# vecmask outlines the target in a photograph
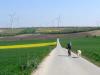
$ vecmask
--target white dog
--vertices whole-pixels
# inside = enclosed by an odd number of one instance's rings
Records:
[[[77,55],[78,57],[81,56],[82,51],[81,50],[77,50]]]

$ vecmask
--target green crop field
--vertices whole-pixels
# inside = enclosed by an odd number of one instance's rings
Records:
[[[12,36],[24,34],[64,34],[75,33],[82,32],[86,31],[84,32],[88,31],[99,30],[100,28],[100,27],[30,27],[28,28],[12,28],[14,29],[8,28],[0,28],[0,36],[3,37],[8,36]]]
[[[69,39],[65,38],[67,39],[64,38],[60,40],[63,46],[66,47],[66,43],[67,45],[68,41],[71,41],[72,43],[72,47],[73,45],[72,51],[76,52],[78,50],[82,50],[82,56],[88,60],[99,66],[100,66],[100,37],[82,37],[80,38],[71,38]]]
[[[98,27],[45,27],[43,28],[37,28],[35,31],[35,33],[46,34],[64,34],[75,33],[88,31],[99,30],[100,28]]]
[[[0,75],[30,75],[31,72],[36,69],[39,64],[43,59],[44,57],[48,55],[54,46],[46,46],[42,47],[28,48],[10,49],[4,49],[2,50],[1,48],[0,53]],[[46,40],[36,39],[32,39],[34,40],[27,40],[11,41],[0,41],[0,45],[12,45],[21,44],[25,44],[40,43],[55,42],[55,40],[53,39],[48,40],[44,39]]]

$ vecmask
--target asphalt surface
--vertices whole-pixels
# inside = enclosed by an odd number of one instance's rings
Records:
[[[83,58],[79,57],[78,58],[73,52],[71,57],[70,58],[67,54],[67,50],[61,47],[60,42],[59,44],[59,39],[57,39],[57,47],[49,54],[50,55],[46,57],[42,63],[41,63],[36,71],[31,74],[34,75],[100,75],[100,68],[91,63]]]

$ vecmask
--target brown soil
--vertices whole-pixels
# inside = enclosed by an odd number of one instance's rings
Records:
[[[95,30],[93,31],[89,31],[88,34],[95,36],[93,35],[100,36],[100,30]]]
[[[65,34],[46,34],[40,35],[42,34],[26,34],[14,36],[0,37],[0,40],[10,41],[19,40],[23,40],[26,39],[24,40],[37,39],[48,39],[59,38],[63,38],[61,37],[66,38],[80,37],[84,37],[91,34],[87,33],[88,32],[79,32],[81,33],[77,33]]]

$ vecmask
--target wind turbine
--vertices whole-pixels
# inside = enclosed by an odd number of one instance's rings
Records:
[[[60,17],[59,15],[57,19],[58,25],[57,27],[59,28],[61,24],[61,15]]]
[[[10,22],[11,28],[11,32],[13,32],[14,25],[13,27],[14,20],[15,14],[15,13],[13,13],[9,15],[10,17]]]

